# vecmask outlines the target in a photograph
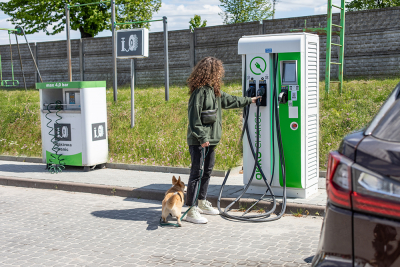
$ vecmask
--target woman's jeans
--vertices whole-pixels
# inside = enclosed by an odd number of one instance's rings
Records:
[[[189,151],[191,155],[191,162],[192,162],[189,179],[187,186],[187,196],[186,205],[189,206],[195,205],[194,201],[197,193],[198,187],[198,183],[200,179],[202,154],[201,146],[197,145],[189,145]],[[201,184],[198,199],[201,200],[207,199],[206,198],[211,173],[215,164],[215,146],[210,146],[205,148],[206,157],[204,161],[204,172],[201,180]]]

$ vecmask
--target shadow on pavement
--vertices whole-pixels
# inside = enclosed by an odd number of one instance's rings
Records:
[[[314,257],[315,256],[311,256],[306,258],[303,260],[307,263],[311,263]]]
[[[1,172],[19,173],[23,173],[42,172],[46,172],[46,166],[45,164],[41,165],[34,165],[6,164],[0,164],[0,168]]]
[[[161,214],[161,207],[148,207],[144,208],[129,209],[121,210],[107,210],[95,211],[91,213],[94,217],[102,218],[120,220],[142,221],[146,221],[148,225],[146,230],[157,230],[159,226],[159,221]]]

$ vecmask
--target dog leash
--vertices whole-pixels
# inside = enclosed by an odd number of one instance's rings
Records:
[[[209,150],[207,146],[207,152],[205,152],[205,148],[202,147],[198,149],[201,149],[202,158],[201,165],[199,181],[196,195],[195,199],[193,203],[195,203],[197,202],[200,189],[201,185],[201,180],[203,176],[204,170],[204,162]],[[160,217],[160,225],[163,226],[169,226],[182,227],[178,224],[174,223],[165,223],[162,221],[162,217]],[[181,217],[181,221],[182,220],[192,208],[195,205],[193,205],[189,207]]]

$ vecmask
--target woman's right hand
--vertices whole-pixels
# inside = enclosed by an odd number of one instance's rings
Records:
[[[259,99],[263,96],[255,96],[257,97],[253,97],[251,98],[252,102],[252,103],[256,103],[257,99]]]
[[[206,143],[201,144],[201,147],[205,148],[203,147],[207,147],[211,144],[208,142],[204,142]]]

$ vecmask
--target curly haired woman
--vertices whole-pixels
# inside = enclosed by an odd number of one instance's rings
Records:
[[[201,168],[201,148],[207,147],[208,151],[204,163],[204,172],[201,180],[201,184],[198,199],[198,206],[194,206],[188,213],[185,220],[194,223],[203,224],[209,222],[199,214],[208,214],[215,215],[219,213],[206,198],[210,178],[215,162],[215,149],[221,138],[222,132],[222,109],[241,108],[256,102],[257,98],[243,97],[232,96],[220,90],[224,73],[224,69],[221,61],[213,57],[206,57],[199,62],[194,68],[187,81],[189,88],[190,99],[188,105],[188,117],[189,121],[187,135],[187,142],[189,146],[189,151],[191,155],[191,167],[189,179],[187,187],[187,196],[186,205],[190,206],[194,205],[196,185],[199,183]],[[215,118],[215,121],[207,122],[202,121],[201,115],[202,111],[210,111],[217,110]]]

